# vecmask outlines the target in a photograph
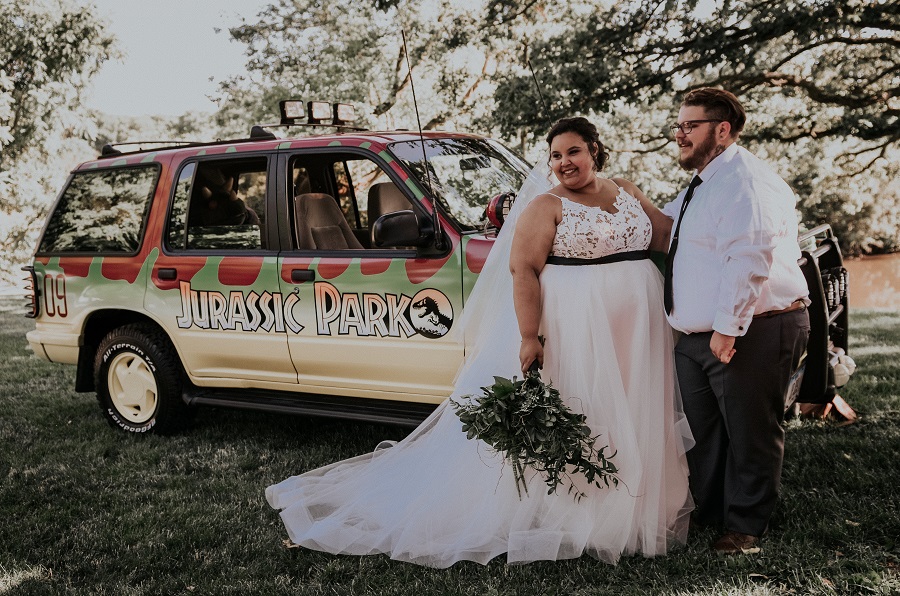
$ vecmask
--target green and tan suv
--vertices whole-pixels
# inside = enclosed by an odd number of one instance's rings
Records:
[[[96,391],[102,410],[112,425],[133,432],[173,432],[185,426],[194,405],[213,405],[407,423],[419,421],[449,394],[464,348],[449,335],[493,243],[504,200],[523,183],[529,166],[497,141],[473,135],[448,133],[372,132],[346,129],[346,107],[336,103],[328,121],[318,113],[325,105],[282,102],[282,125],[329,122],[339,132],[279,139],[266,128],[254,126],[248,139],[121,152],[111,147],[73,171],[52,210],[35,251],[29,314],[37,322],[27,339],[38,357],[77,366],[75,391]],[[825,227],[808,235],[804,261],[813,300],[813,331],[809,353],[787,400],[828,401],[835,392],[833,366],[846,350],[846,275],[835,239]]]

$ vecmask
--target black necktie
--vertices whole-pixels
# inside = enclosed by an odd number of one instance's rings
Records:
[[[679,218],[674,231],[668,253],[666,257],[666,268],[664,282],[664,303],[667,314],[672,312],[673,305],[673,297],[672,282],[674,258],[677,248],[680,228],[682,220],[688,205],[693,196],[695,189],[703,182],[699,176],[695,176],[690,183],[683,201],[679,214]]]

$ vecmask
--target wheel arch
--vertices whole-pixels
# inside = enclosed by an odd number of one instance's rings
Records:
[[[80,347],[76,372],[75,387],[76,392],[92,392],[96,390],[94,375],[94,365],[96,353],[103,338],[112,330],[127,324],[143,323],[152,325],[165,333],[165,329],[154,319],[141,313],[124,309],[102,309],[93,312],[85,319],[82,344]]]

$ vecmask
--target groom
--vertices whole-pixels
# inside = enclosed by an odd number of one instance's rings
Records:
[[[794,192],[767,164],[736,143],[746,119],[744,108],[731,92],[701,87],[685,95],[673,133],[679,149],[679,165],[696,173],[687,190],[662,209],[673,221],[665,287],[666,308],[670,325],[683,332],[676,346],[676,365],[684,406],[696,444],[688,453],[691,489],[696,503],[695,523],[722,526],[725,532],[712,544],[718,554],[756,553],[776,503],[782,469],[784,396],[790,378],[806,345],[809,332],[807,285],[797,263],[800,254]]]

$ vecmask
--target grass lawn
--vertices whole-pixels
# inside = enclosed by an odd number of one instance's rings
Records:
[[[372,449],[381,439],[400,439],[406,431],[389,426],[212,409],[200,409],[191,432],[175,437],[129,436],[106,425],[93,395],[74,393],[74,367],[41,362],[28,351],[24,335],[34,324],[21,316],[20,300],[0,299],[0,594],[390,594],[422,596],[429,594],[614,594],[618,596],[653,594],[704,595],[733,594],[900,594],[900,312],[859,312],[852,314],[851,351],[860,368],[842,395],[862,416],[858,423],[843,427],[829,421],[789,421],[782,497],[762,554],[724,560],[708,553],[712,531],[692,536],[687,546],[662,559],[625,558],[615,567],[588,558],[508,567],[500,557],[487,566],[465,562],[442,571],[392,561],[384,556],[335,556],[282,546],[286,535],[278,515],[265,503],[263,488],[288,476]]]

